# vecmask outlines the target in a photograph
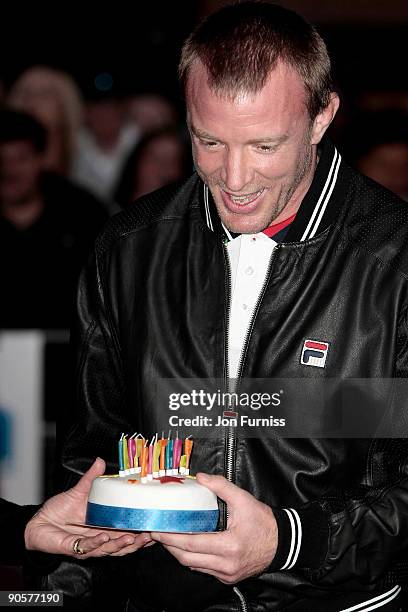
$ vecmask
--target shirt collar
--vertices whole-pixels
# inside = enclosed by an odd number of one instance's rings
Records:
[[[346,177],[347,168],[343,162],[340,154],[327,136],[323,140],[319,150],[320,156],[310,188],[303,199],[299,209],[285,236],[285,242],[299,242],[311,239],[326,230],[336,217],[345,198],[347,184]],[[220,235],[228,241],[240,235],[229,231],[222,223],[218,215],[215,204],[207,185],[202,183],[200,202],[200,209],[207,225],[210,230]]]

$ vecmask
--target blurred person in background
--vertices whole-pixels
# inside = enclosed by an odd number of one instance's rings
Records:
[[[73,292],[79,272],[87,257],[89,249],[107,217],[102,205],[90,194],[57,174],[47,171],[47,133],[43,126],[30,115],[4,109],[0,114],[0,285],[2,293],[0,312],[0,328],[65,328],[69,326]]]
[[[348,158],[358,170],[370,178],[378,182],[408,202],[408,113],[401,109],[386,109],[373,112],[362,111],[347,128],[344,141],[344,145]]]
[[[169,126],[160,128],[144,135],[128,157],[114,193],[114,199],[123,209],[139,197],[155,190],[169,183],[186,178],[192,173],[192,161],[190,149],[186,138],[178,126]]]
[[[136,94],[127,98],[125,111],[127,121],[135,126],[141,135],[160,129],[173,124],[177,123],[177,112],[171,101],[162,95],[154,93],[146,93],[142,94]]]
[[[77,138],[83,119],[83,104],[79,88],[73,79],[65,72],[46,66],[35,66],[28,69],[19,76],[10,89],[7,99],[7,105],[11,108],[30,114],[36,118],[47,130],[47,143],[43,159],[44,168],[64,176],[70,176],[74,156],[77,145]]]
[[[138,139],[138,133],[135,127],[126,123],[123,100],[118,97],[113,90],[101,91],[96,89],[90,91],[86,101],[86,124],[79,134],[77,154],[74,161],[72,175],[75,181],[86,188],[103,201],[109,213],[117,211],[113,203],[113,191],[126,158]]]

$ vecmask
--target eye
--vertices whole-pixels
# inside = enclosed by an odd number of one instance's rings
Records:
[[[257,144],[257,150],[268,153],[274,152],[277,148],[276,145],[259,144],[258,146]]]
[[[205,147],[210,148],[214,148],[219,145],[219,143],[215,141],[207,140],[202,140],[201,138],[200,143]]]

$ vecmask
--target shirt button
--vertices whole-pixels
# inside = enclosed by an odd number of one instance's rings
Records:
[[[243,310],[247,310],[248,307],[247,304],[242,304],[242,308]]]
[[[245,273],[245,274],[249,276],[253,275],[254,271],[253,267],[250,266],[246,268]]]

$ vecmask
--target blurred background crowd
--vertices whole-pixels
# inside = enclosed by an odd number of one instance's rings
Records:
[[[139,196],[191,174],[193,167],[181,96],[177,83],[177,58],[182,41],[199,19],[221,6],[218,0],[182,0],[175,2],[134,3],[131,13],[101,11],[84,21],[79,12],[56,7],[44,15],[26,13],[4,20],[0,59],[0,337],[8,330],[40,329],[44,335],[44,365],[41,397],[42,445],[41,497],[50,494],[56,419],[60,410],[69,409],[70,385],[68,347],[69,329],[77,277],[94,241],[108,217],[130,205]],[[347,161],[408,201],[408,86],[405,75],[408,5],[402,0],[336,0],[326,3],[316,0],[282,0],[281,5],[297,10],[316,25],[328,44],[342,106],[330,134]],[[6,448],[12,461],[13,443],[5,443],[5,428],[0,433],[0,459]],[[8,408],[0,405],[0,429]]]

